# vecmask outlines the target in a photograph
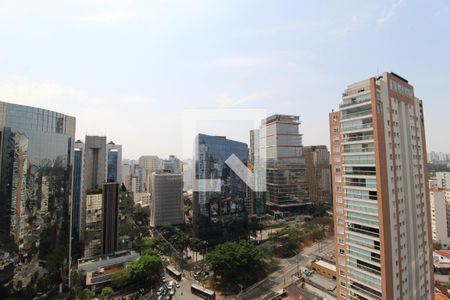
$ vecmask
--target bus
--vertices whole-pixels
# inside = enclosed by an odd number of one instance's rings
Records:
[[[181,281],[182,277],[181,273],[172,266],[170,265],[169,264],[166,268],[166,272],[173,278],[178,281]]]
[[[215,292],[205,288],[197,284],[192,284],[191,286],[191,290],[192,294],[196,295],[204,299],[211,300],[215,300]]]

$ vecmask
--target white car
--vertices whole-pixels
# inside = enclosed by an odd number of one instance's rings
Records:
[[[176,287],[179,288],[180,288],[180,286],[179,282],[176,282]]]

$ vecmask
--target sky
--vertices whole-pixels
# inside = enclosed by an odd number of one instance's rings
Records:
[[[85,134],[107,135],[108,139],[123,145],[123,157],[134,159],[146,154],[154,154],[163,157],[173,154],[183,157],[183,118],[185,110],[218,109],[264,109],[268,114],[281,113],[300,115],[304,145],[329,144],[328,112],[339,107],[342,93],[347,85],[392,70],[414,84],[416,96],[424,100],[424,106],[428,149],[450,153],[449,117],[450,109],[450,2],[443,0],[379,0],[306,1],[226,0],[220,1],[198,0],[124,1],[106,0],[10,1],[0,0],[0,100],[54,110],[77,118],[77,139],[84,139]],[[202,132],[248,141],[249,122],[231,122],[229,126],[202,126]]]

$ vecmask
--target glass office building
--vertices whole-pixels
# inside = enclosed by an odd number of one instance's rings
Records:
[[[203,187],[199,186],[194,194],[193,217],[194,228],[200,236],[209,240],[214,240],[221,237],[226,237],[227,232],[222,232],[222,229],[226,228],[228,223],[233,221],[239,216],[245,213],[246,184],[239,176],[235,174],[225,162],[233,153],[247,166],[248,158],[248,146],[244,143],[228,139],[222,136],[211,136],[203,134],[199,134],[196,138],[195,145],[195,180],[220,180],[220,188],[216,191],[204,191]]]
[[[40,280],[46,279],[50,284],[49,289],[67,280],[69,256],[71,179],[75,128],[75,118],[47,110],[2,102],[0,102],[0,270],[0,298],[13,291],[23,291],[26,287],[35,292]]]

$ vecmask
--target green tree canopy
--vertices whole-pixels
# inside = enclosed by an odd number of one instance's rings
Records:
[[[225,282],[233,284],[242,284],[247,285],[256,281],[261,274],[265,272],[267,265],[265,261],[265,252],[261,249],[247,242],[235,243],[237,242],[228,242],[218,246],[211,252],[207,255],[207,261],[216,276],[220,275]]]
[[[110,287],[106,287],[102,289],[101,292],[100,298],[103,299],[108,300],[106,299],[111,299],[112,295],[114,294],[114,290]]]

